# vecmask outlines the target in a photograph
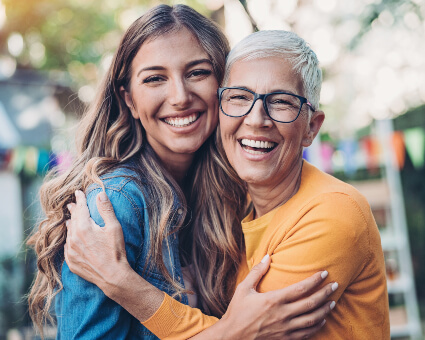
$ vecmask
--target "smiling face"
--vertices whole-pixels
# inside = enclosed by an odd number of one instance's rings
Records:
[[[291,174],[301,169],[302,151],[303,147],[309,146],[319,130],[324,118],[323,112],[317,111],[310,116],[307,105],[304,105],[298,118],[293,123],[279,123],[270,119],[264,110],[262,101],[258,99],[249,115],[238,118],[230,117],[220,114],[220,129],[223,146],[229,161],[240,177],[250,185],[254,185],[271,188],[275,188],[280,185],[285,185],[285,179],[292,178]],[[267,57],[259,59],[235,61],[231,69],[227,86],[243,87],[260,94],[282,91],[304,96],[302,83],[300,78],[293,70],[289,62],[277,57]]]
[[[216,128],[218,120],[216,90],[218,85],[209,56],[202,48],[196,38],[185,27],[147,41],[143,44],[132,62],[130,92],[121,89],[121,94],[135,119],[139,118],[146,132],[147,140],[159,157],[165,164],[190,160],[196,152]]]

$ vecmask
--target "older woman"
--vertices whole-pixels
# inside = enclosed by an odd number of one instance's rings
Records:
[[[316,56],[303,40],[289,31],[264,31],[255,33],[241,41],[228,56],[223,86],[219,89],[221,142],[228,161],[247,185],[253,208],[242,224],[245,241],[245,259],[239,268],[238,282],[245,278],[249,270],[265,256],[271,256],[271,267],[256,288],[261,292],[288,286],[323,268],[329,269],[331,279],[337,281],[341,287],[334,297],[338,302],[333,312],[327,318],[327,325],[315,337],[319,339],[389,339],[388,303],[383,256],[378,230],[367,202],[354,188],[320,171],[302,159],[303,148],[310,146],[324,121],[324,113],[318,109],[321,80],[321,74]],[[103,240],[98,228],[89,228],[82,218],[70,224],[66,258],[72,270],[98,285],[110,296],[136,315],[140,314],[147,304],[137,299],[139,290],[146,293],[147,286],[125,265],[124,250],[119,245],[120,233],[110,207],[106,205],[105,222],[111,226],[109,239]],[[165,298],[159,309],[143,324],[159,336],[180,338],[188,328],[200,331],[213,321],[197,311]],[[100,261],[90,259],[90,251],[100,251],[93,243],[85,244],[89,237],[108,243],[115,253],[107,256],[108,269],[102,268]],[[84,197],[79,193],[79,209],[72,214],[82,217],[84,213]],[[203,334],[203,338],[219,334],[219,327],[213,325]],[[121,273],[128,281],[114,279],[112,272]],[[240,308],[231,302],[228,311]],[[236,298],[244,288],[239,286],[235,293]],[[238,330],[245,325],[235,323],[234,328]],[[281,338],[278,333],[269,337]],[[227,321],[227,312],[221,320]],[[76,241],[83,242],[84,246],[79,246]]]

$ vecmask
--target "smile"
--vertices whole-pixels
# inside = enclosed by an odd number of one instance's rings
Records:
[[[185,117],[177,117],[171,118],[173,117],[161,119],[166,123],[174,127],[185,127],[190,125],[197,121],[200,116],[200,112],[197,112]]]
[[[271,151],[276,147],[277,143],[272,142],[268,141],[264,141],[245,139],[241,139],[239,142],[241,146],[246,152],[257,155],[260,154],[265,154]]]

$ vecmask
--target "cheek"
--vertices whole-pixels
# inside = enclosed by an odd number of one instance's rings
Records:
[[[223,140],[226,140],[232,137],[237,129],[236,123],[237,119],[230,117],[225,116],[224,114],[220,114],[219,116],[220,128],[221,135]]]

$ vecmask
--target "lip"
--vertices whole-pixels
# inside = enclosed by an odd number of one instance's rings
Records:
[[[190,109],[192,110],[188,110],[176,113],[171,113],[165,116],[158,118],[162,120],[167,119],[180,118],[184,118],[189,116],[195,113],[200,113],[200,115],[201,115],[207,111],[204,109]]]
[[[271,142],[276,144],[280,144],[279,143],[272,139],[262,136],[257,136],[247,135],[243,135],[245,136],[238,137],[237,140],[239,142],[243,139],[248,139],[256,141],[264,141]]]

